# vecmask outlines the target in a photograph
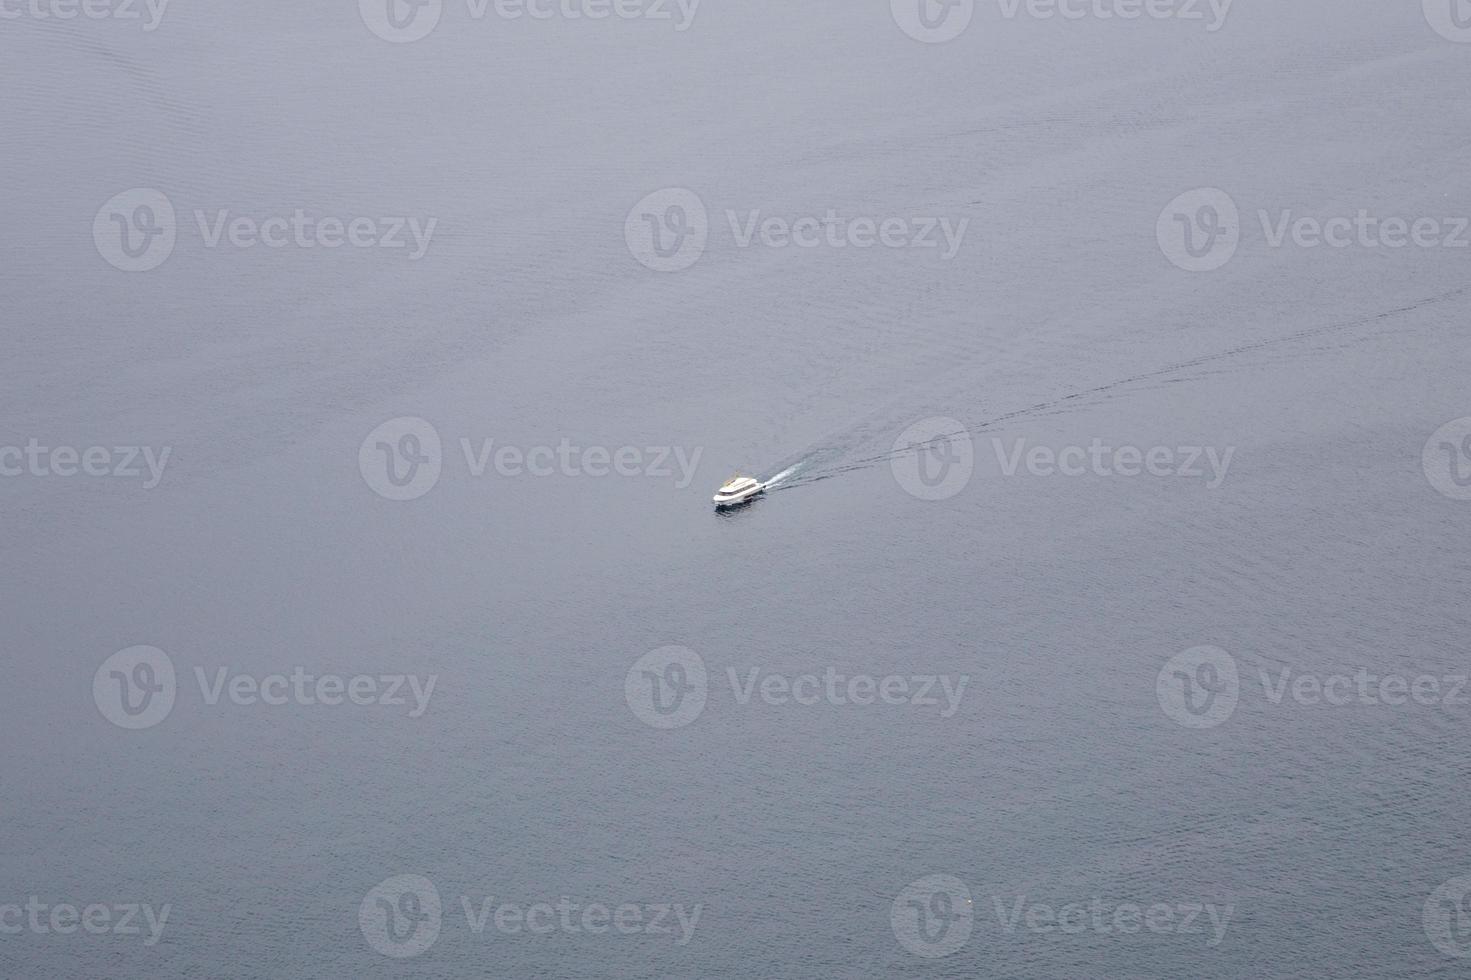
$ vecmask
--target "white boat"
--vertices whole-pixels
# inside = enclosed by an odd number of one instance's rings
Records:
[[[753,477],[737,475],[729,479],[717,492],[712,499],[718,509],[732,507],[745,503],[763,491],[765,487]]]

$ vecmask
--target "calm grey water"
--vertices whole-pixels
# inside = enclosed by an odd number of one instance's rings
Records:
[[[1467,653],[1471,440],[1467,342],[1471,28],[1451,1],[1318,0],[1150,6],[1168,16],[1102,17],[1130,5],[1068,3],[1076,19],[990,1],[956,7],[846,0],[679,5],[552,6],[518,19],[460,0],[429,7],[195,0],[131,9],[0,3],[4,191],[0,448],[6,685],[0,688],[0,974],[9,977],[1175,977],[1462,976],[1471,960]],[[782,480],[745,510],[715,514],[709,494],[736,469]]]

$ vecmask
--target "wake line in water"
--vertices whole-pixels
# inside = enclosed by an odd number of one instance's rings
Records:
[[[801,475],[808,472],[816,465],[840,451],[832,448],[805,451],[795,457],[789,457],[776,466],[781,468],[775,475],[761,480],[768,491],[783,489],[812,481],[815,477]]]
[[[842,474],[870,468],[956,438],[994,430],[1005,423],[1020,418],[1039,415],[1068,407],[1068,403],[1094,397],[1144,382],[1157,380],[1200,366],[1325,335],[1368,325],[1443,302],[1466,293],[1469,287],[1462,287],[1434,296],[1422,301],[1351,321],[1304,329],[1279,337],[1243,345],[1181,361],[1094,387],[1076,391],[1000,415],[981,420],[958,431],[940,434],[927,441],[815,470],[813,465],[843,453],[841,435],[860,429],[873,415],[834,435],[827,446],[806,451],[769,482],[769,489],[789,489],[832,478]]]
[[[769,489],[773,488],[781,484],[783,480],[795,472],[800,468],[800,464],[787,468],[776,475],[762,481],[765,486]]]

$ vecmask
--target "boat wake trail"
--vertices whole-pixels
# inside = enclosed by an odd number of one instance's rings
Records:
[[[762,481],[764,485],[769,489],[781,485],[782,481],[797,471],[801,464],[789,467],[781,471],[781,472]]]
[[[767,490],[781,489],[811,481],[823,463],[841,456],[842,449],[828,445],[827,448],[809,449],[774,465],[775,475],[761,479]]]
[[[870,415],[774,467],[779,471],[767,483],[769,489],[778,490],[808,485],[847,473],[867,469],[944,443],[951,439],[992,431],[1017,420],[1057,414],[1082,407],[1132,388],[1174,379],[1196,368],[1359,328],[1379,326],[1385,321],[1465,295],[1471,287],[1462,287],[1410,304],[1359,318],[1303,329],[1277,337],[1245,344],[1133,374],[1103,384],[1075,390],[1010,411],[969,421],[956,415],[962,428],[940,434],[930,440],[855,457],[850,454],[863,445],[873,446],[880,435],[894,431],[892,405]]]

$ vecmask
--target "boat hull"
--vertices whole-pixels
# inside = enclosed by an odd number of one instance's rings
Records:
[[[748,503],[764,491],[764,487],[757,486],[750,489],[727,495],[716,495],[713,499],[716,509],[729,509]]]

